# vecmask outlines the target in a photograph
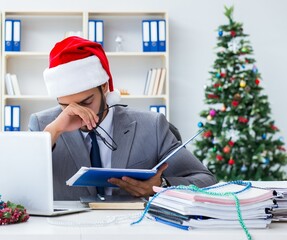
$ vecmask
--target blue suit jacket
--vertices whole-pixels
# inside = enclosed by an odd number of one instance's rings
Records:
[[[169,124],[166,119],[162,114],[151,112],[145,112],[123,107],[115,107],[113,119],[114,128],[113,133],[113,138],[119,147],[112,154],[111,164],[112,168],[124,168],[151,169],[162,159],[174,149],[180,145],[173,134],[169,129]],[[70,187],[66,185],[66,181],[79,170],[80,167],[85,166],[90,167],[89,151],[86,146],[81,132],[77,131],[63,133],[58,139],[53,154],[53,174],[54,200],[79,200],[79,197],[84,196],[95,195],[96,191],[94,187]],[[185,185],[194,184],[200,187],[208,186],[214,184],[216,181],[214,177],[199,160],[192,155],[187,149],[183,148],[168,161],[169,167],[164,173],[165,177],[171,185]],[[61,113],[60,107],[55,107],[38,113],[32,114],[30,118],[29,127],[30,131],[41,131]],[[127,194],[125,191],[115,188],[112,194]]]

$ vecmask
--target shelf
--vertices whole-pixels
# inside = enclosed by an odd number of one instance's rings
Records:
[[[49,97],[43,77],[43,71],[49,66],[49,55],[51,50],[55,44],[67,36],[68,32],[80,32],[82,37],[88,38],[88,21],[91,19],[99,19],[104,21],[104,49],[109,60],[109,64],[114,83],[115,88],[125,90],[126,88],[130,95],[122,95],[121,103],[143,110],[149,110],[150,105],[166,105],[167,112],[166,116],[169,120],[169,84],[168,17],[166,12],[158,11],[104,11],[31,11],[2,11],[2,39],[4,39],[5,27],[5,20],[9,18],[21,20],[21,52],[5,52],[5,42],[2,40],[1,65],[1,79],[0,94],[1,104],[0,113],[1,117],[0,122],[1,127],[0,131],[3,131],[4,121],[4,109],[5,105],[21,105],[21,126],[27,126],[30,114],[40,111],[53,106],[57,105],[57,99]],[[142,20],[147,19],[166,19],[166,52],[142,52]],[[147,74],[151,68],[166,68],[166,78],[163,90],[164,94],[152,96],[143,94],[146,82]],[[6,73],[16,74],[20,90],[22,95],[16,96],[7,95],[5,83],[5,79]],[[119,36],[123,37],[122,51],[116,52],[116,44],[115,39]]]

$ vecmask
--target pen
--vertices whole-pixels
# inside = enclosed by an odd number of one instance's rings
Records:
[[[191,228],[188,226],[186,226],[169,221],[165,220],[164,220],[160,218],[153,216],[154,217],[149,216],[148,218],[149,218],[158,222],[171,226],[184,230],[188,230],[187,231]]]
[[[105,197],[103,196],[98,193],[97,196],[101,201],[105,201]]]

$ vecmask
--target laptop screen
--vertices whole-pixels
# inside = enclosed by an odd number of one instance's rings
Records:
[[[53,211],[53,188],[52,165],[51,140],[50,134],[46,132],[0,132],[0,164],[1,168],[0,181],[0,192],[3,201],[10,201],[24,206],[30,214],[46,214]]]

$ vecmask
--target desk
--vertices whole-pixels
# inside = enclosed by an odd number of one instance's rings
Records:
[[[39,217],[31,216],[28,222],[24,223],[0,226],[0,240],[47,240],[62,240],[66,239],[73,240],[93,240],[97,239],[114,240],[148,240],[200,240],[223,240],[227,239],[238,240],[242,240],[247,239],[243,230],[239,229],[227,230],[223,229],[215,230],[194,230],[186,231],[148,220],[146,219],[138,224],[131,226],[129,220],[124,223],[106,225],[104,226],[87,226],[87,223],[98,222],[113,216],[128,216],[135,215],[141,211],[107,210],[95,210],[91,211],[57,217]],[[267,239],[285,240],[287,236],[287,223],[272,223],[269,229],[251,229],[249,230],[254,240],[269,240]]]

